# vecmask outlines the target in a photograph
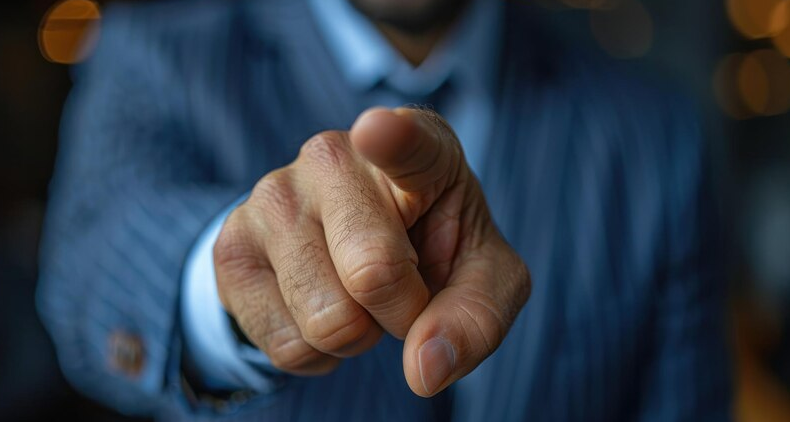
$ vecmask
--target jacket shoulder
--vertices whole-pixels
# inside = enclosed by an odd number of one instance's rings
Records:
[[[525,89],[537,89],[557,99],[564,99],[583,115],[592,113],[598,119],[608,116],[613,120],[622,117],[621,121],[642,122],[671,115],[689,114],[695,105],[687,89],[654,67],[642,66],[634,62],[611,58],[592,44],[575,37],[564,36],[554,27],[549,14],[536,6],[510,2],[507,17],[508,34],[505,44],[505,56],[508,65],[515,69],[512,73],[518,78],[527,78],[529,82],[520,86]]]
[[[255,31],[262,30],[275,39],[281,31],[277,23],[287,11],[294,9],[287,1],[275,0],[238,0],[234,1],[220,0],[168,0],[163,1],[140,3],[110,3],[103,12],[98,45],[86,64],[90,67],[91,62],[112,66],[131,65],[139,69],[164,64],[178,71],[184,70],[201,73],[207,62],[221,62],[223,56],[234,52],[234,44],[255,25]]]
[[[229,26],[238,2],[210,0],[206,1],[168,0],[167,1],[140,3],[129,3],[121,2],[109,4],[104,11],[102,21],[102,30],[109,29],[120,26],[133,30],[140,34],[158,35],[165,34],[180,34],[187,37],[191,34],[218,31]]]

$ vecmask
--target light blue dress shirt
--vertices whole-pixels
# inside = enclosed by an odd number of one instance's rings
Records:
[[[464,148],[467,160],[474,171],[479,171],[483,161],[488,135],[493,119],[495,85],[500,47],[502,8],[498,1],[474,0],[448,35],[419,67],[413,67],[393,48],[372,23],[345,0],[309,0],[320,30],[341,72],[353,88],[362,91],[370,90],[381,82],[389,89],[377,90],[376,105],[398,107],[413,98],[425,97],[448,81],[452,81],[452,88],[439,110],[455,130]],[[212,254],[213,246],[228,214],[242,200],[239,200],[216,218],[200,236],[187,260],[183,278],[182,323],[188,348],[203,382],[214,389],[250,389],[262,393],[270,392],[277,386],[267,372],[277,373],[263,353],[236,340],[218,296]]]

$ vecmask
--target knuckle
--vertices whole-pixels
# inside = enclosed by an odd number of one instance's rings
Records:
[[[367,250],[357,256],[369,257],[359,265],[351,269],[346,281],[346,289],[352,297],[365,307],[379,305],[383,305],[392,298],[401,297],[406,288],[407,279],[416,269],[414,263],[408,258],[401,259],[393,258],[391,254]]]
[[[305,340],[300,337],[291,337],[283,341],[273,341],[269,343],[266,352],[272,365],[276,368],[288,372],[292,372],[297,371],[301,368],[312,364],[321,360],[324,356],[318,351],[309,345]]]
[[[306,311],[296,304],[304,302],[300,298],[308,297],[315,294],[316,289],[322,287],[322,281],[328,276],[320,269],[324,263],[325,255],[317,239],[310,240],[273,260],[273,265],[278,268],[278,278],[283,297],[287,299],[286,303],[291,313],[295,316],[302,316]]]
[[[286,316],[278,312],[273,299],[264,290],[247,288],[243,287],[235,292],[236,300],[236,307],[234,316],[238,324],[247,335],[250,340],[263,349],[267,349],[269,343],[279,335],[281,339],[289,334],[288,325],[283,324]]]
[[[329,226],[335,227],[328,239],[329,247],[336,250],[345,248],[349,243],[356,244],[360,242],[362,234],[370,227],[377,225],[389,224],[392,218],[384,212],[381,206],[382,201],[381,194],[377,189],[374,183],[363,174],[355,171],[345,171],[343,175],[344,182],[330,187],[327,199],[331,211],[327,213],[325,219]]]
[[[260,210],[264,221],[275,220],[271,223],[283,223],[295,215],[299,205],[298,197],[294,189],[290,172],[287,168],[282,168],[269,173],[257,182],[252,192],[251,197]]]
[[[253,342],[264,351],[274,367],[283,371],[292,373],[299,372],[302,368],[312,366],[326,358],[323,354],[313,348],[304,340],[300,331],[289,314],[273,305],[271,299],[263,296],[245,298],[246,305],[240,315],[238,321],[242,327],[246,327],[246,331]]]
[[[494,302],[498,304],[499,315],[507,328],[514,323],[520,312],[529,299],[532,293],[532,277],[529,269],[517,251],[507,245],[500,237],[501,247],[495,249],[496,253],[487,270],[488,277],[494,276],[496,283],[487,293]],[[480,275],[485,278],[485,273]]]
[[[532,287],[532,282],[531,275],[528,268],[524,262],[516,252],[511,250],[508,255],[509,259],[501,268],[510,268],[513,270],[501,272],[505,276],[502,285],[503,287],[500,293],[501,299],[501,303],[505,304],[503,311],[504,319],[511,323],[515,320],[518,314],[531,295]]]
[[[304,143],[300,151],[299,155],[307,160],[317,162],[326,165],[338,167],[342,166],[346,160],[349,154],[349,146],[348,137],[345,132],[337,131],[324,131],[314,136]]]
[[[259,215],[256,221],[265,234],[270,234],[279,230],[295,226],[301,213],[302,200],[295,190],[290,169],[284,168],[269,173],[256,183],[251,196]]]
[[[242,209],[236,209],[229,217],[223,227],[213,247],[212,252],[215,266],[219,268],[224,267],[237,266],[255,262],[255,256],[253,244],[249,236],[249,232],[246,228],[246,218]]]
[[[336,303],[322,312],[314,314],[305,321],[304,337],[307,342],[318,350],[331,353],[340,351],[362,339],[373,326],[372,320],[364,310],[350,300]]]
[[[327,276],[323,272],[319,270],[324,262],[325,251],[321,244],[321,239],[309,237],[304,238],[294,234],[292,241],[301,240],[300,244],[284,251],[277,259],[279,263],[279,275],[282,286],[292,289],[301,294],[308,293],[316,286],[315,282],[321,278]]]

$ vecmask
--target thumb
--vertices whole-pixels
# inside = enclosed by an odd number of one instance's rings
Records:
[[[412,222],[429,208],[438,197],[461,177],[467,176],[469,171],[465,163],[460,144],[454,132],[441,116],[431,110],[404,108],[388,109],[379,107],[370,109],[360,115],[350,130],[350,139],[354,149],[368,161],[384,173],[397,189],[394,196],[400,205],[419,203],[421,210],[413,210]]]
[[[530,294],[531,282],[529,274],[522,260],[497,234],[491,234],[492,238],[482,251],[473,252],[458,265],[445,288],[436,295],[416,320],[409,331],[404,344],[403,364],[406,380],[414,393],[424,397],[432,396],[472,371],[498,348]]]

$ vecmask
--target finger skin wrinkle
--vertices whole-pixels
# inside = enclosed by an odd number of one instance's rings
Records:
[[[330,189],[329,200],[332,206],[325,218],[328,227],[335,224],[336,228],[327,241],[335,254],[351,239],[354,234],[364,232],[375,223],[389,223],[390,219],[380,210],[383,202],[377,190],[357,172],[349,172],[344,175],[345,182],[333,185]]]
[[[455,230],[453,231],[458,231],[460,226],[460,211],[457,212],[453,211],[455,215],[450,215],[447,210],[439,208],[435,208],[431,211],[442,217],[440,224],[436,224],[435,226],[431,227],[423,233],[423,238],[428,239],[436,235],[446,228],[449,224],[451,229],[455,225]]]
[[[482,336],[484,344],[487,352],[490,350],[490,346],[485,338],[482,334],[482,332],[474,319],[466,310],[459,307],[454,307],[454,315],[456,323],[461,329],[466,342],[466,348],[472,349],[476,342],[476,341],[472,339],[469,328],[466,326],[470,324],[475,326],[478,332],[478,336]],[[471,319],[471,323],[467,322]]]
[[[426,163],[419,167],[402,173],[388,176],[394,181],[396,181],[420,175],[425,173],[434,168],[446,152],[445,144],[441,144],[431,158]],[[447,173],[447,169],[445,169],[437,175],[436,180],[425,180],[424,185],[426,186],[434,183]],[[425,187],[421,185],[414,190],[420,190]]]
[[[280,345],[267,351],[272,364],[279,369],[287,371],[293,371],[306,364],[321,357],[320,353],[311,347],[301,338],[293,338]]]
[[[241,291],[239,300],[240,304],[236,317],[239,325],[251,341],[264,351],[269,349],[273,333],[279,333],[280,331],[292,328],[289,324],[275,329],[274,327],[275,309],[269,305],[265,297],[249,297]]]
[[[402,289],[403,283],[414,269],[415,265],[414,261],[410,258],[406,258],[398,261],[391,261],[381,260],[370,262],[366,262],[356,268],[352,269],[346,279],[346,286],[350,294],[356,299],[364,305],[375,302],[372,298],[382,295],[386,297],[395,297],[398,295],[387,294],[381,293],[385,291]],[[362,256],[371,256],[369,252],[362,252]]]
[[[266,217],[262,220],[269,229],[275,229],[279,227],[293,227],[297,222],[300,206],[297,196],[293,190],[291,178],[287,171],[280,169],[272,172],[268,174],[258,182],[253,190],[251,197],[254,207]]]
[[[265,277],[265,273],[273,271],[262,259],[257,258],[249,260],[236,262],[242,264],[223,267],[218,267],[216,282],[219,296],[226,299],[222,302],[226,312],[237,318],[248,313],[248,309],[259,310],[268,306],[268,302],[259,288],[261,277]]]
[[[233,275],[233,277],[222,276],[217,278],[218,286],[222,286],[236,283],[240,280],[247,280],[252,278],[266,267],[265,260],[258,254],[254,248],[248,246],[244,241],[236,240],[237,234],[226,230],[226,234],[220,236],[214,247],[213,254],[215,268],[219,268],[222,275]]]
[[[242,223],[250,220],[244,210],[240,208],[233,212],[222,229],[213,247],[212,253],[215,266],[225,272],[230,271],[235,272],[236,278],[247,279],[265,267],[265,261],[255,241],[256,230],[247,230],[251,225]]]
[[[397,208],[402,221],[407,229],[411,228],[429,207],[427,204],[429,199],[425,195],[404,193],[390,181],[390,195],[393,202],[397,204]]]
[[[503,327],[507,327],[499,315],[490,305],[483,303],[483,301],[464,296],[459,303],[455,305],[457,317],[464,315],[467,317],[461,317],[460,322],[463,330],[466,334],[470,328],[473,327],[485,344],[487,356],[494,352],[502,338],[504,338],[505,333]],[[494,328],[496,332],[494,339],[490,339],[491,333],[487,337],[486,332],[490,332]],[[491,327],[491,322],[495,322],[494,327]],[[485,315],[488,314],[488,319]]]
[[[305,331],[304,336],[308,343],[315,345],[318,349],[326,351],[332,351],[340,349],[343,345],[352,344],[363,338],[370,328],[370,324],[367,323],[367,313],[363,311],[355,312],[357,314],[340,324],[331,324],[327,322],[327,314],[331,314],[334,309],[341,306],[349,309],[348,302],[338,302],[310,316],[305,325]],[[340,311],[341,314],[348,313]]]
[[[321,256],[322,249],[316,240],[312,239],[299,247],[295,250],[284,255],[280,261],[284,266],[279,273],[281,278],[280,283],[284,296],[289,295],[291,300],[286,302],[293,314],[301,314],[303,310],[297,308],[295,304],[300,302],[294,298],[298,295],[308,295],[314,293],[316,288],[320,285],[319,281],[326,275],[319,273],[319,269],[323,263]]]
[[[265,350],[270,353],[274,353],[288,344],[296,340],[300,340],[298,327],[289,324],[272,330],[270,329],[271,323],[262,324],[259,320],[257,324],[263,326],[264,334],[258,338],[254,336],[247,336],[263,350]],[[277,341],[278,335],[285,334],[284,341]],[[246,330],[244,330],[246,335]]]
[[[411,162],[417,155],[422,153],[425,148],[428,144],[424,142],[422,142],[417,145],[406,155],[398,159],[395,163],[396,166]]]
[[[347,135],[344,133],[336,131],[328,131],[317,134],[302,145],[300,152],[300,156],[307,158],[309,162],[317,164],[317,167],[324,169],[336,169],[345,167],[350,157]]]
[[[468,190],[468,178],[462,177],[461,166],[450,163],[446,171],[434,181],[417,189],[408,191],[396,186],[394,179],[390,179],[388,186],[392,197],[396,204],[403,221],[409,228],[421,217],[429,211],[438,209],[435,205],[448,195],[456,195],[458,190]],[[458,214],[459,216],[463,206],[459,206]]]
[[[526,266],[518,254],[510,249],[506,242],[502,241],[497,247],[491,249],[482,256],[477,256],[466,258],[467,263],[473,260],[483,265],[487,262],[492,262],[498,269],[497,288],[488,293],[477,290],[477,295],[484,296],[492,295],[495,302],[503,304],[501,318],[508,326],[512,324],[531,295],[532,285],[531,277]]]
[[[429,108],[416,108],[415,111],[434,124],[429,126],[434,129],[439,140],[449,142],[455,140],[457,137],[455,133],[447,121],[438,113],[434,110]]]
[[[456,318],[461,327],[467,342],[472,347],[476,342],[472,340],[469,331],[472,326],[477,333],[477,337],[482,340],[486,350],[485,355],[487,356],[493,353],[495,349],[490,343],[479,324],[477,319],[469,310],[460,305],[455,308],[456,312]]]

